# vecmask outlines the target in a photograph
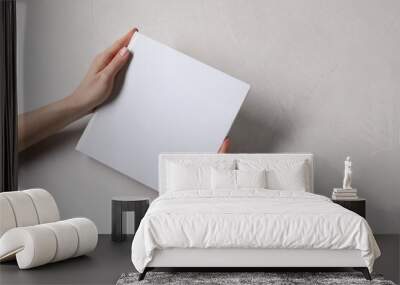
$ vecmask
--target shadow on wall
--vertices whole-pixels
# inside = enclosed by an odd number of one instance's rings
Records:
[[[400,206],[400,191],[399,187],[400,183],[400,177],[399,173],[400,167],[400,146],[373,153],[366,157],[360,158],[364,160],[359,165],[359,173],[357,179],[363,183],[363,192],[368,193],[367,202],[367,219],[372,225],[377,225],[381,228],[391,229],[390,234],[400,234]],[[389,205],[388,206],[387,201],[392,201],[393,204]]]
[[[40,160],[40,159],[53,154],[56,155],[62,150],[69,147],[71,145],[76,145],[83,132],[85,128],[87,123],[87,119],[83,119],[76,123],[72,126],[65,129],[45,139],[39,143],[32,146],[26,150],[19,154],[19,163],[27,168],[31,164],[37,163],[35,162]]]
[[[229,134],[232,141],[232,147],[231,152],[238,153],[270,153],[275,152],[279,149],[281,144],[290,140],[293,128],[294,127],[289,120],[276,119],[276,114],[265,112],[262,119],[254,116],[250,108],[247,107],[246,100],[235,121]],[[249,94],[250,98],[253,95]]]
[[[320,154],[320,152],[311,145],[298,149],[286,149],[287,143],[294,140],[295,126],[292,122],[293,118],[288,116],[280,119],[276,119],[276,114],[272,112],[266,113],[264,118],[255,119],[250,109],[244,106],[239,113],[235,122],[231,129],[230,136],[232,140],[232,152],[237,153],[263,153],[286,152],[310,152],[314,154],[314,189],[315,193],[324,195],[329,197],[333,187],[340,187],[341,181],[343,175],[341,166],[335,168],[331,160],[326,158]]]

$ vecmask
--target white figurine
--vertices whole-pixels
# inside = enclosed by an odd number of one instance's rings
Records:
[[[343,188],[344,189],[352,189],[351,185],[352,179],[352,168],[351,170],[352,163],[350,159],[350,156],[347,156],[345,161],[344,164],[345,166],[344,171]]]

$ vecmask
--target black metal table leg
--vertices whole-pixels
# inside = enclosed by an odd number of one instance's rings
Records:
[[[122,203],[119,201],[112,201],[112,240],[115,241],[121,241],[125,238],[122,232]]]
[[[149,206],[149,202],[148,200],[146,201],[141,201],[136,203],[134,213],[135,211],[135,234],[141,222]]]

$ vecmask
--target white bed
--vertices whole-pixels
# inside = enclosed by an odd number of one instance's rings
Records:
[[[156,267],[303,267],[354,267],[362,270],[366,278],[370,278],[374,260],[381,254],[366,220],[360,216],[333,203],[327,198],[313,193],[313,154],[161,154],[159,160],[159,185],[160,197],[153,202],[137,231],[132,246],[132,261],[137,270],[142,273],[141,279],[149,269]],[[220,185],[228,185],[229,181],[220,179],[229,176],[208,175],[210,167],[216,172],[235,173],[235,183],[239,183],[239,171],[247,175],[258,175],[258,170],[266,168],[266,179],[268,183],[263,188],[239,187],[216,188],[215,180],[219,180]],[[193,176],[185,169],[198,169]],[[183,167],[184,172],[176,172],[175,166]],[[191,180],[198,180],[191,186],[186,186]],[[257,179],[249,179],[250,186]],[[185,176],[182,180],[176,173]]]

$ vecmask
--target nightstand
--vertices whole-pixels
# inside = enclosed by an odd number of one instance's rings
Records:
[[[123,217],[122,219],[123,212],[131,211],[135,212],[135,231],[138,229],[139,225],[147,210],[149,206],[150,202],[150,198],[146,197],[128,196],[120,196],[112,198],[112,241],[121,241],[125,240],[126,236],[123,232]]]
[[[356,198],[358,199],[350,200],[346,200],[332,199],[333,202],[340,205],[345,208],[356,213],[364,218],[366,218],[366,199],[362,198]]]

